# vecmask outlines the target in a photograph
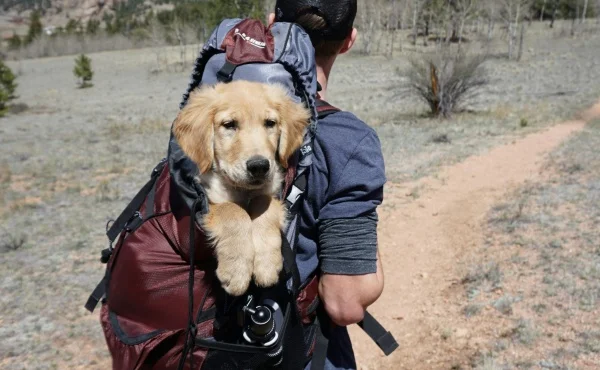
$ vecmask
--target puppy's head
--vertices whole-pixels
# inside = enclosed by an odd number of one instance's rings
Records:
[[[231,83],[205,87],[192,92],[187,104],[181,111],[175,121],[173,131],[182,149],[190,159],[196,163],[203,174],[211,170],[220,174],[233,186],[250,189],[260,188],[272,181],[276,172],[288,167],[288,159],[302,144],[305,129],[309,122],[310,114],[303,106],[292,101],[283,89],[277,86],[245,81],[236,81]]]

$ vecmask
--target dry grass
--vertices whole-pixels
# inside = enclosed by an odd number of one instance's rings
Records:
[[[527,185],[511,195],[490,212],[486,248],[480,252],[483,261],[493,260],[494,269],[474,268],[479,273],[469,273],[464,280],[468,301],[465,305],[465,313],[486,328],[491,354],[495,362],[507,368],[596,369],[600,350],[600,337],[597,330],[600,305],[600,166],[600,121],[591,124],[581,133],[552,154],[546,166],[547,182]],[[494,290],[479,288],[497,279],[489,276],[497,276],[496,268],[502,271],[501,298]],[[505,320],[490,321],[493,315],[482,307],[491,306],[503,315],[513,319],[512,323]]]

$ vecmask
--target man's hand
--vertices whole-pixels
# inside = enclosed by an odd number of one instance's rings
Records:
[[[328,315],[336,325],[342,326],[346,326],[357,323],[363,320],[364,315],[366,308],[372,304],[379,298],[382,293],[384,285],[383,271],[381,264],[381,260],[378,251],[377,258],[377,271],[375,274],[361,275],[339,275],[323,274],[320,279],[319,286],[319,295],[324,304],[325,309]]]

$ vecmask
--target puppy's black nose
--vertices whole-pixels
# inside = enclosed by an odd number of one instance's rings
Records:
[[[263,157],[259,156],[255,156],[250,159],[246,162],[248,172],[254,177],[264,177],[270,169],[270,164],[269,160]]]

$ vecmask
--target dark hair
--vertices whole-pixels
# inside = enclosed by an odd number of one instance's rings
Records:
[[[277,21],[293,22],[303,27],[310,37],[316,52],[316,56],[329,56],[337,54],[342,46],[345,39],[349,36],[352,31],[357,11],[357,0],[277,0],[275,12]]]

